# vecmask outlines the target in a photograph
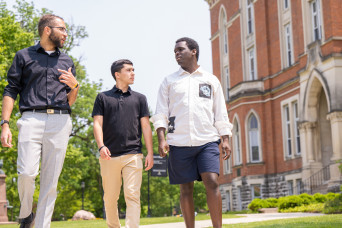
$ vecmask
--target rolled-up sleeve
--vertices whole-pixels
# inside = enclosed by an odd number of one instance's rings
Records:
[[[154,126],[155,131],[159,128],[163,128],[167,129],[168,125],[169,102],[168,93],[168,86],[167,79],[165,78],[161,85],[159,89],[157,100],[156,110],[155,115],[153,115],[150,119]]]
[[[228,116],[225,100],[222,89],[221,84],[220,86],[219,82],[214,91],[214,101],[213,107],[215,120],[214,121],[214,125],[215,127],[218,131],[220,136],[222,136],[227,135],[232,136],[232,130],[233,126],[230,122]]]
[[[24,66],[23,59],[19,56],[21,55],[17,53],[14,58],[13,62],[8,72],[7,76],[8,84],[4,89],[3,97],[4,96],[8,96],[14,99],[15,100],[16,99],[19,92],[21,91],[22,87],[20,82],[21,80],[23,69],[23,64]]]

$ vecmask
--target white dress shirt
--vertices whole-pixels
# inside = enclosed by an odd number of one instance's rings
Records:
[[[166,77],[160,87],[158,94],[156,113],[150,119],[153,124],[155,129],[162,128],[167,129],[167,141],[169,145],[178,146],[200,146],[210,142],[217,141],[222,135],[232,135],[231,131],[232,125],[229,121],[225,101],[219,80],[213,75],[205,71],[200,66],[196,71],[191,74],[185,71],[181,68],[176,72]]]

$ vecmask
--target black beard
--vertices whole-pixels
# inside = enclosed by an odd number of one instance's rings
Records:
[[[53,30],[52,30],[51,34],[49,36],[50,41],[54,44],[54,46],[59,48],[63,48],[63,44],[61,43],[61,39],[56,36]]]

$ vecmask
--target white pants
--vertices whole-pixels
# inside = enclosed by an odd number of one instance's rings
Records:
[[[17,160],[18,182],[18,191],[21,204],[19,218],[24,218],[30,215],[32,211],[33,196],[35,188],[35,179],[39,172],[39,164],[41,159],[40,186],[40,191],[36,216],[35,225],[36,228],[45,228],[50,227],[51,219],[57,195],[57,189],[58,179],[62,169],[66,152],[68,141],[72,127],[71,119],[69,114],[51,114],[28,112],[24,112],[22,116],[17,123],[19,131],[18,140],[18,156]]]

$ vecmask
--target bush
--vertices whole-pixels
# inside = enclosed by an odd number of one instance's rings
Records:
[[[324,203],[313,203],[313,204],[297,206],[297,207],[280,210],[280,212],[284,213],[299,212],[305,212],[318,213],[322,212],[324,207]]]
[[[336,194],[335,198],[330,199],[325,202],[324,207],[323,213],[324,212],[326,214],[338,213],[342,213],[342,194]]]
[[[291,195],[293,196],[281,197],[279,198],[278,203],[279,210],[290,208],[303,205],[304,204],[304,200],[300,197],[296,195]]]
[[[317,193],[313,195],[313,197],[315,201],[315,202],[319,203],[323,203],[326,202],[327,198],[326,195],[322,195],[321,193]]]
[[[306,193],[303,193],[298,196],[302,199],[303,199],[303,204],[308,205],[311,203],[315,202],[314,197]]]
[[[266,201],[269,205],[269,208],[274,208],[278,207],[278,199],[276,198],[267,198]]]
[[[328,193],[325,195],[327,199],[328,200],[335,199],[337,195],[338,196],[340,194],[336,193],[328,192],[330,193]]]
[[[260,209],[263,208],[267,208],[269,207],[269,203],[265,200],[257,198],[253,200],[248,206],[248,208],[254,212],[256,212]]]

